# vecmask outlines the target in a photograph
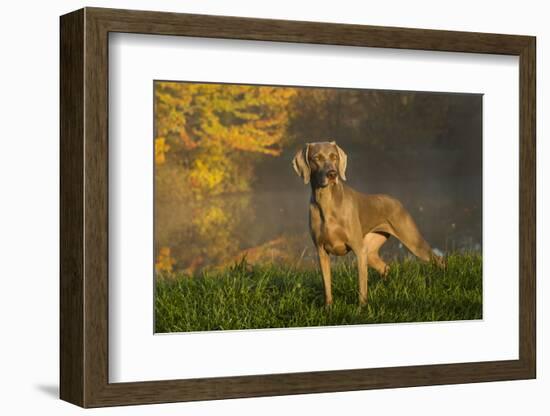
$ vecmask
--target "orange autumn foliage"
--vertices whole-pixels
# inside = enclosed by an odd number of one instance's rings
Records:
[[[229,182],[229,190],[248,190],[251,170],[247,173],[241,170],[243,155],[250,154],[279,155],[284,145],[290,116],[289,102],[296,94],[296,89],[264,86],[186,83],[182,82],[155,82],[155,159],[157,166],[163,165],[171,157],[188,166],[187,176],[189,185],[199,193],[217,193],[216,189],[219,184],[231,178],[239,178],[238,183]]]

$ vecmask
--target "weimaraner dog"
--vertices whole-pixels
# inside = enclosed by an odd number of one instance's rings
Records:
[[[347,154],[334,142],[307,143],[293,158],[293,166],[298,175],[302,177],[305,184],[311,183],[312,191],[309,208],[310,233],[318,254],[324,284],[326,305],[332,305],[330,254],[342,256],[353,250],[358,259],[359,302],[362,306],[367,302],[368,280],[368,265],[372,267],[385,278],[390,268],[380,257],[378,251],[391,235],[395,236],[415,255],[423,261],[433,261],[441,267],[445,267],[444,259],[434,254],[430,246],[421,235],[412,217],[398,200],[386,195],[377,194],[369,195],[358,192],[344,184],[346,177]]]

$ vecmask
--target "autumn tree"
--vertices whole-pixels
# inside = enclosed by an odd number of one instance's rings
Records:
[[[193,239],[210,246],[209,256],[219,258],[230,255],[232,230],[239,225],[235,218],[247,210],[248,198],[244,195],[230,201],[221,196],[249,190],[254,179],[254,165],[263,158],[279,155],[284,147],[289,119],[289,103],[297,91],[291,88],[239,85],[207,84],[176,82],[155,82],[155,133],[156,196],[157,211],[156,218],[157,240],[161,241],[157,250],[157,264],[161,269],[166,263],[166,252],[198,262],[203,254],[190,247],[174,247],[170,252],[165,249],[162,242],[172,240],[171,234],[178,233],[178,240]],[[185,201],[185,205],[173,206],[177,201]],[[199,202],[210,197],[208,205]],[[184,215],[183,221],[176,219]],[[161,251],[164,255],[161,263]]]
[[[156,82],[155,87],[155,142],[157,166],[162,165],[171,157],[188,170],[188,185],[198,194],[216,194],[221,192],[242,191],[249,188],[253,173],[245,163],[254,159],[254,155],[278,155],[282,150],[289,118],[288,107],[289,100],[295,95],[295,89],[275,87],[236,85],[181,83],[177,82]]]

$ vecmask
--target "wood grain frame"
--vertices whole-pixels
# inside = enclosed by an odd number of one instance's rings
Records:
[[[536,233],[535,180],[536,41],[534,37],[510,35],[428,30],[183,14],[91,8],[85,8],[63,16],[60,20],[60,76],[61,186],[60,297],[60,398],[83,407],[91,407],[340,391],[536,378],[536,342],[535,265]],[[117,32],[357,46],[512,55],[519,56],[520,74],[520,139],[518,145],[520,156],[520,195],[519,312],[519,359],[515,360],[281,374],[123,383],[109,383],[108,376],[108,38],[109,32]]]

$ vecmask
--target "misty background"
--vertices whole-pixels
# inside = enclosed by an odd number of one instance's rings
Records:
[[[468,94],[323,88],[309,88],[157,82],[155,87],[155,252],[157,273],[182,272],[195,275],[208,268],[227,267],[245,258],[249,264],[286,262],[299,267],[312,267],[316,261],[315,251],[308,232],[308,208],[310,189],[294,172],[291,165],[295,152],[308,142],[335,140],[348,155],[347,184],[360,192],[389,194],[400,200],[416,221],[422,234],[432,247],[444,253],[459,251],[482,251],[482,94]],[[398,259],[408,255],[408,251],[393,237],[381,248],[381,256],[387,260]]]

